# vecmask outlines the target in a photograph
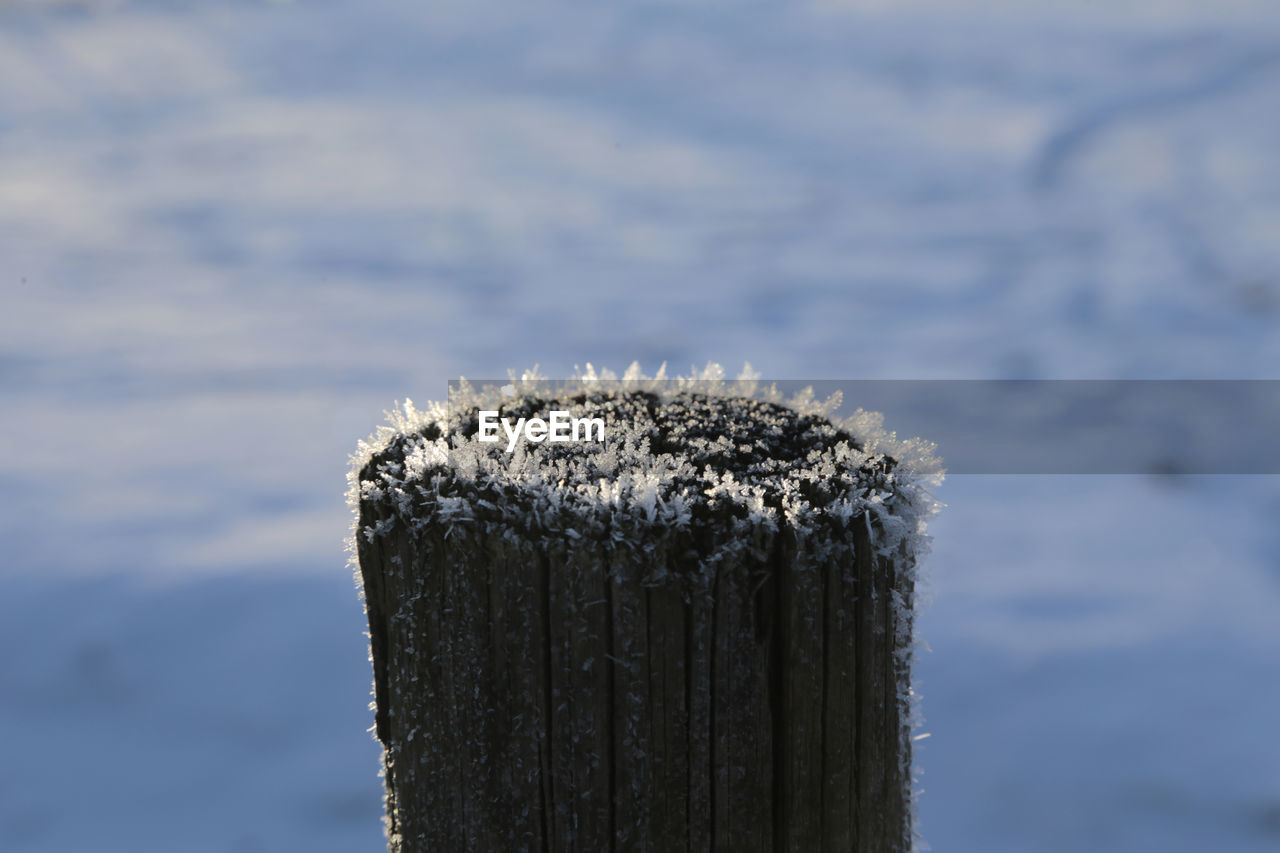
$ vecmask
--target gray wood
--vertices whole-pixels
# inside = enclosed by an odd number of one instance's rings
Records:
[[[360,502],[357,550],[369,624],[376,699],[376,734],[384,746],[389,850],[398,853],[433,851],[900,851],[910,847],[910,733],[901,699],[909,683],[908,656],[895,653],[910,635],[909,612],[892,606],[895,595],[910,608],[912,555],[902,546],[892,558],[873,552],[881,531],[863,515],[798,530],[712,507],[688,529],[651,529],[619,519],[606,527],[569,509],[472,517],[447,524],[414,520],[423,509],[385,492]],[[518,495],[487,495],[489,504],[520,499]],[[361,477],[376,479],[373,462]]]

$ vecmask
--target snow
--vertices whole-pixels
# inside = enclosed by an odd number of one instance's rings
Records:
[[[381,795],[360,604],[344,562],[346,458],[394,399],[444,399],[451,376],[493,376],[536,360],[546,377],[569,377],[577,364],[755,364],[770,378],[1273,378],[1280,359],[1280,175],[1277,171],[1280,7],[1263,1],[1055,3],[829,0],[788,6],[691,4],[302,3],[21,0],[0,5],[0,478],[5,558],[0,593],[0,848],[173,850],[379,849]],[[926,739],[919,742],[921,831],[936,850],[1273,850],[1280,835],[1280,746],[1267,730],[1280,708],[1280,490],[1275,477],[1057,477],[952,475],[936,494],[948,507],[930,523],[932,596],[917,625],[932,650],[916,657]]]

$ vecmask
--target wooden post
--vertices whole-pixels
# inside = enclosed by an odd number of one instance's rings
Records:
[[[698,390],[691,382],[670,391],[583,382],[559,395],[470,390],[424,414],[411,408],[358,454],[353,479],[358,564],[369,622],[378,737],[383,745],[389,848],[394,853],[437,851],[903,851],[912,846],[909,674],[914,563],[922,538],[920,498],[895,458],[871,450],[810,406]],[[606,420],[606,441],[529,444],[479,443],[479,413],[488,407],[511,421],[559,410]]]

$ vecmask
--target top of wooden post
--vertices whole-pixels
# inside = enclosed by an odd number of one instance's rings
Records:
[[[505,384],[475,388],[463,380],[450,390],[450,400],[419,410],[409,400],[353,455],[349,496],[354,509],[365,498],[396,506],[398,518],[414,525],[499,522],[520,529],[544,512],[576,519],[567,536],[591,534],[597,524],[621,520],[643,527],[696,528],[706,519],[730,516],[751,525],[786,526],[801,535],[824,519],[841,523],[865,513],[880,527],[879,548],[891,550],[907,538],[917,556],[928,548],[923,521],[937,506],[927,488],[942,477],[932,444],[915,439],[904,441],[882,428],[879,415],[858,410],[845,419],[832,417],[841,402],[838,394],[819,402],[808,388],[786,400],[774,385],[764,386],[748,367],[738,380],[726,380],[716,364],[689,377],[643,376],[635,364],[621,379],[606,371],[597,375],[589,364],[587,373],[570,380],[546,380],[530,372]],[[513,442],[499,429],[497,441],[479,441],[481,412],[517,423],[519,418],[548,418],[552,410],[604,421],[604,441]]]

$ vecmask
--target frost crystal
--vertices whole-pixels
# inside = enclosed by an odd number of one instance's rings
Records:
[[[817,402],[809,388],[786,400],[775,386],[762,387],[748,364],[738,380],[725,380],[723,369],[713,363],[687,377],[666,378],[664,365],[655,377],[645,377],[635,363],[621,377],[588,364],[574,380],[549,381],[530,370],[503,386],[476,389],[463,380],[445,403],[433,402],[421,411],[409,400],[388,415],[390,423],[360,445],[351,462],[349,500],[355,510],[361,498],[393,493],[402,519],[416,525],[444,521],[453,523],[505,513],[508,506],[567,509],[600,522],[623,515],[640,524],[686,527],[698,509],[730,504],[738,518],[772,525],[782,518],[802,534],[824,516],[847,519],[867,511],[884,527],[876,544],[887,554],[905,539],[918,557],[928,549],[923,521],[939,506],[929,490],[943,475],[931,444],[916,439],[903,441],[883,428],[880,415],[859,410],[846,419],[829,419],[840,403],[839,395]],[[546,417],[552,409],[566,410],[574,417],[604,417],[606,441],[519,445],[509,454],[503,445],[476,441],[479,411],[496,409],[506,419]],[[513,491],[521,492],[519,502],[505,500]]]

